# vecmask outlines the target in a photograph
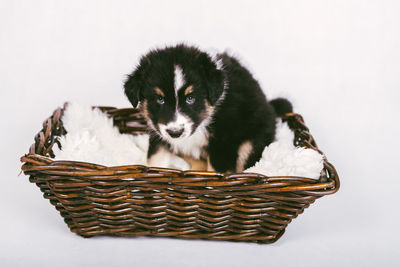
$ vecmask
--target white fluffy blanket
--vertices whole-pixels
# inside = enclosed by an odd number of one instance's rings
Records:
[[[108,118],[104,113],[97,109],[92,110],[90,106],[85,106],[75,103],[70,103],[64,112],[63,120],[64,126],[68,133],[60,139],[62,150],[57,149],[54,151],[56,156],[55,160],[69,160],[89,162],[108,166],[125,165],[145,165],[148,145],[149,140],[148,135],[142,135],[134,136],[127,134],[120,134],[117,128],[113,126],[112,119]],[[322,155],[311,149],[307,149],[293,146],[294,133],[290,129],[287,124],[278,121],[275,141],[265,148],[261,160],[255,164],[256,165],[244,171],[263,174],[269,176],[301,176],[311,178],[318,179],[323,168],[323,159]]]

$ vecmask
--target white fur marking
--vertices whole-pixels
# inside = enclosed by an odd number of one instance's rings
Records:
[[[175,116],[175,121],[170,122],[167,124],[167,128],[180,128],[184,127],[185,129],[184,134],[183,132],[183,136],[188,128],[188,134],[190,131],[190,129],[193,123],[191,121],[188,117],[178,111],[176,111]]]
[[[216,66],[216,67],[218,70],[222,70],[224,67],[222,60],[220,57],[220,52],[219,54],[218,50],[209,48],[209,49],[206,51],[209,56]]]
[[[186,156],[192,157],[196,159],[200,159],[204,154],[204,147],[208,145],[208,132],[206,127],[210,122],[211,118],[204,120],[196,129],[193,134],[190,135],[193,123],[184,115],[183,115],[178,112],[177,119],[176,121],[168,124],[169,125],[177,125],[177,121],[187,120],[187,122],[184,126],[184,131],[181,137],[175,138],[170,137],[166,130],[168,125],[159,124],[160,131],[163,137],[171,146],[172,152],[178,154],[180,153]]]
[[[175,114],[175,120],[171,122],[170,121],[167,125],[160,123],[158,124],[160,131],[164,139],[169,142],[176,140],[178,138],[173,138],[168,134],[167,130],[178,130],[182,129],[184,130],[182,134],[179,138],[183,138],[190,135],[193,123],[188,117],[178,111]]]
[[[185,82],[183,73],[182,69],[179,65],[175,65],[174,74],[174,84],[175,94],[177,97],[177,93],[179,89],[183,86]]]
[[[219,70],[222,70],[224,66],[222,60],[223,59],[218,59],[214,60],[214,63],[216,64],[216,68]]]

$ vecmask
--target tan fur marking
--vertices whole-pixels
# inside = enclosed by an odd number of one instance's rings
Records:
[[[207,171],[211,172],[215,172],[215,170],[212,166],[210,162],[210,158],[208,156],[207,161]]]
[[[190,167],[191,170],[202,171],[206,171],[207,169],[207,164],[205,160],[197,159],[196,159],[192,157],[185,156],[183,157],[186,162],[189,163]]]
[[[143,100],[143,101],[140,106],[140,109],[142,114],[146,121],[148,126],[153,129],[155,129],[154,125],[151,119],[150,120],[149,112],[147,106],[147,102],[148,104],[147,100]]]
[[[213,115],[215,111],[215,107],[211,105],[210,104],[207,100],[204,100],[205,105],[205,109],[201,114],[202,119],[207,119],[207,118],[212,116]]]
[[[236,172],[241,172],[244,170],[244,166],[250,155],[253,150],[253,146],[251,142],[249,141],[244,141],[239,147],[238,151],[238,155],[236,167]]]
[[[165,97],[165,95],[163,91],[158,87],[156,87],[154,88],[156,93],[161,96],[164,97]]]
[[[141,112],[143,116],[146,120],[149,120],[149,115],[147,107],[147,100],[143,100],[143,101],[141,105]]]
[[[185,96],[193,92],[193,85],[188,86],[185,90],[184,93]]]

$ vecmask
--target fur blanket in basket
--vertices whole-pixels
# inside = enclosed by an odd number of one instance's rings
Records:
[[[146,165],[146,157],[149,140],[148,135],[141,135],[135,136],[127,134],[120,134],[117,128],[113,126],[113,121],[102,112],[100,110],[74,103],[69,103],[64,113],[63,120],[64,126],[68,133],[60,139],[62,150],[55,149],[56,160],[69,160],[89,162],[108,166],[125,165]],[[278,121],[277,125],[275,141],[265,148],[261,159],[252,167],[244,171],[258,173],[270,176],[299,176],[318,179],[323,168],[323,159],[322,155],[311,149],[297,147],[293,146],[294,134],[285,122]]]

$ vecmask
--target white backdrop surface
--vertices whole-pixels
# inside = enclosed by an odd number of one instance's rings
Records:
[[[357,1],[353,0],[315,1],[119,1],[90,0],[82,1],[27,1],[1,0],[0,5],[0,83],[1,139],[0,237],[0,266],[398,266],[400,261],[397,257],[399,246],[399,175],[397,171],[400,129],[398,100],[400,96],[400,1]],[[70,232],[57,212],[23,173],[19,176],[20,166],[19,157],[26,153],[43,121],[57,107],[68,101],[78,101],[85,104],[124,107],[130,106],[122,91],[122,82],[138,61],[138,57],[152,48],[181,41],[207,49],[229,50],[251,69],[270,98],[281,96],[288,97],[294,104],[296,112],[301,113],[320,147],[338,170],[343,185],[337,194],[320,199],[289,225],[284,236],[277,243],[270,245],[159,238],[125,238],[103,237],[84,239]]]

